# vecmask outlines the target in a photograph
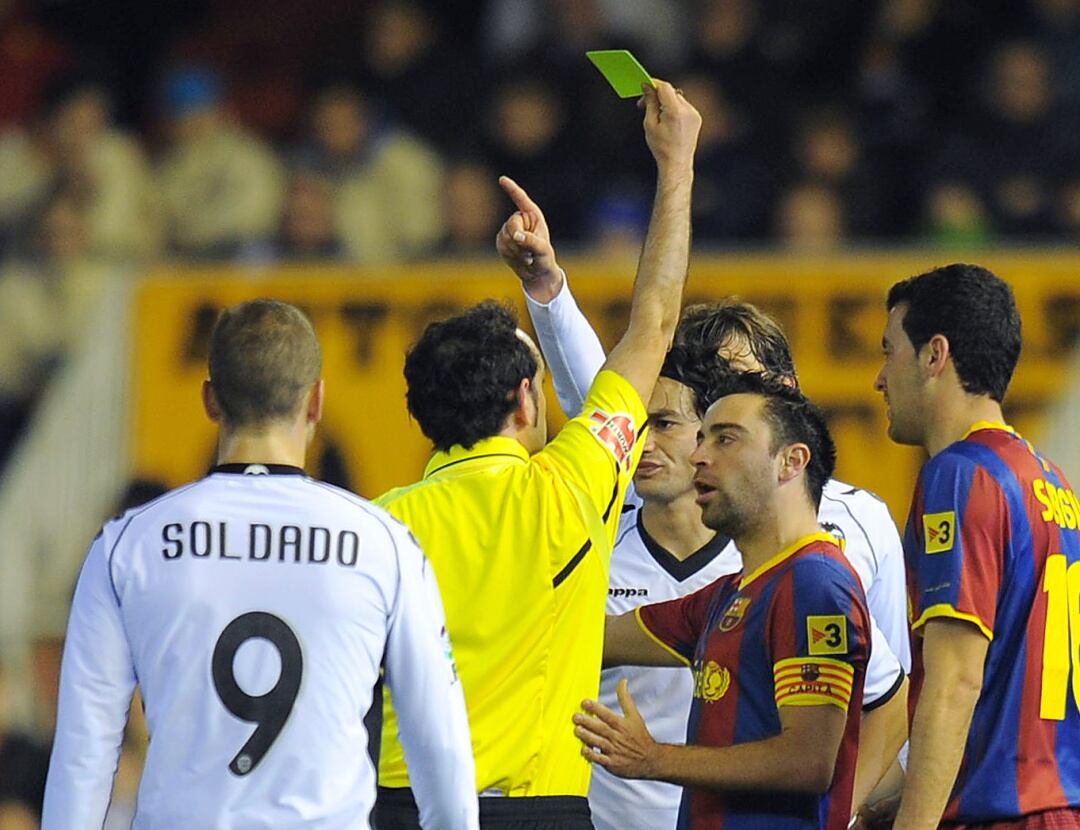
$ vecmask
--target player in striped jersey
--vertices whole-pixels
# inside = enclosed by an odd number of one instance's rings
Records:
[[[262,299],[226,310],[213,331],[203,397],[207,412],[219,425],[218,464],[206,477],[107,523],[90,548],[76,587],[63,657],[56,733],[46,788],[42,827],[48,830],[102,828],[134,687],[139,684],[151,737],[133,827],[142,828],[365,830],[375,795],[375,776],[363,720],[382,666],[401,715],[400,730],[425,827],[475,830],[479,823],[467,714],[431,566],[409,532],[389,514],[352,494],[306,477],[301,467],[323,405],[320,350],[311,325],[298,308]]]
[[[611,568],[607,614],[620,614],[645,603],[682,596],[742,567],[736,547],[701,524],[692,484],[693,467],[688,460],[699,420],[693,400],[694,373],[675,349],[666,362],[649,406],[650,430],[619,530]],[[902,681],[910,663],[901,542],[887,507],[872,494],[831,478],[824,487],[819,522],[846,541],[845,553],[861,578],[874,619],[874,647],[863,700],[868,712],[859,762],[855,802],[860,804],[895,758],[894,750],[906,732]],[[503,182],[520,211],[531,218],[530,259],[506,261],[522,280],[529,311],[564,410],[571,415],[579,411],[585,390],[605,358],[602,346],[575,302],[555,258],[542,212],[519,186]],[[779,325],[750,305],[731,302],[688,309],[676,339],[717,350],[737,367],[796,380],[790,349]],[[590,787],[590,805],[599,830],[644,830],[673,824],[680,798],[679,788],[662,782],[621,780],[597,768]],[[601,682],[601,702],[614,707],[616,682],[626,676],[638,705],[660,741],[682,742],[693,688],[687,673],[637,667],[605,669]]]
[[[1061,471],[1004,423],[1001,404],[1021,350],[1020,319],[1010,287],[986,269],[970,265],[950,265],[895,284],[887,297],[889,316],[883,339],[885,360],[874,387],[885,396],[893,441],[924,447],[930,457],[919,475],[904,541],[914,630],[913,715],[909,772],[894,827],[902,830],[937,827],[1022,828],[1080,828],[1080,504]]]
[[[605,660],[614,664],[692,666],[696,682],[686,747],[655,741],[622,681],[618,693],[624,716],[590,700],[575,721],[585,756],[619,776],[673,781],[686,787],[678,824],[679,830],[842,830],[847,827],[854,780],[864,674],[870,642],[869,616],[860,582],[833,537],[817,525],[817,502],[835,461],[835,452],[821,413],[793,388],[751,373],[728,379],[702,421],[699,445],[693,455],[698,502],[705,525],[733,538],[743,555],[744,570],[692,594],[610,619],[605,639]]]

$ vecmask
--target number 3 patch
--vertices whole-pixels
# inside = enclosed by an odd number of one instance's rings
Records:
[[[810,655],[823,655],[846,654],[848,650],[847,627],[847,621],[845,615],[811,615],[806,618],[808,649]]]
[[[953,550],[956,531],[955,511],[948,511],[939,513],[924,514],[923,519],[926,554],[932,554]]]

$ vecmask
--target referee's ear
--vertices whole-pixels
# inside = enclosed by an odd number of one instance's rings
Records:
[[[221,408],[217,400],[211,381],[207,379],[203,381],[202,390],[202,398],[205,411],[210,420],[215,423],[221,423],[223,417]]]

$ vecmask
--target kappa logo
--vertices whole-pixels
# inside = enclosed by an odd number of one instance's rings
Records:
[[[730,603],[723,616],[718,627],[721,632],[728,632],[736,628],[743,619],[747,609],[751,601],[750,597],[738,596]]]
[[[633,421],[629,415],[622,413],[610,414],[596,408],[589,416],[590,421],[589,430],[606,446],[610,449],[620,465],[624,465],[629,457],[634,446],[637,436]]]
[[[956,520],[954,511],[924,514],[923,519],[926,554],[932,554],[953,550],[956,533]]]
[[[806,617],[808,648],[810,655],[821,655],[844,654],[848,652],[847,627],[847,621],[844,615],[810,615]]]
[[[632,587],[609,587],[609,596],[613,598],[626,597],[648,597],[648,588]]]

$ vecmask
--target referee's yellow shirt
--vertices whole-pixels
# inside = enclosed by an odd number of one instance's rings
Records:
[[[542,451],[530,457],[520,442],[504,437],[490,437],[467,450],[459,446],[432,456],[421,482],[385,493],[377,502],[406,524],[417,537],[435,569],[467,705],[480,793],[511,796],[587,795],[591,766],[582,758],[571,720],[584,698],[597,697],[610,559],[623,499],[644,444],[645,408],[635,389],[617,373],[602,370],[594,382],[581,414],[570,421]],[[378,783],[390,787],[410,786],[391,702],[387,698]]]

